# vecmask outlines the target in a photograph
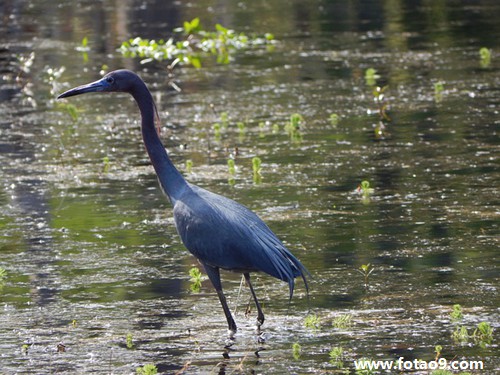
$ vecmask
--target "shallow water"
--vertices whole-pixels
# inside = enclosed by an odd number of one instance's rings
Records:
[[[137,367],[153,362],[161,373],[320,373],[353,370],[354,359],[435,359],[435,345],[441,345],[444,359],[484,360],[484,374],[499,372],[497,332],[485,347],[471,337],[459,344],[451,336],[457,326],[465,326],[471,335],[479,322],[488,322],[498,331],[498,130],[500,97],[498,4],[493,1],[407,4],[401,1],[276,3],[271,4],[126,2],[121,5],[55,1],[5,5],[1,37],[0,126],[0,265],[7,273],[0,285],[0,373],[135,373]],[[239,201],[257,212],[311,271],[309,302],[300,280],[290,304],[286,285],[264,275],[254,275],[256,290],[264,305],[266,321],[260,334],[255,331],[255,311],[245,314],[250,296],[237,274],[223,273],[224,287],[240,329],[234,340],[227,339],[225,319],[212,287],[205,279],[199,292],[191,292],[188,271],[198,263],[183,247],[174,229],[170,206],[159,189],[142,144],[136,106],[126,95],[88,95],[65,101],[79,108],[76,121],[53,98],[65,89],[97,79],[104,63],[111,69],[125,67],[139,71],[155,95],[163,125],[162,134],[170,155],[189,181]],[[279,42],[272,51],[241,51],[230,65],[208,64],[201,69],[179,68],[174,74],[181,93],[169,87],[163,66],[125,59],[115,50],[123,40],[137,35],[160,38],[184,21],[201,14],[205,25],[217,22],[238,30],[274,33]],[[387,87],[384,100],[390,120],[381,121],[372,91],[364,77],[367,68],[375,68],[380,77],[375,84]],[[283,127],[294,112],[304,117],[301,141],[291,140]],[[229,126],[217,140],[212,127],[221,112],[229,113]],[[252,177],[253,156],[262,158],[262,182],[255,184]],[[227,157],[236,155],[235,184],[228,183]],[[478,52],[482,46],[493,50],[491,64],[482,67]],[[28,56],[34,50],[35,58],[28,71],[22,72],[17,55]],[[328,356],[333,347],[343,347],[343,368]],[[454,303],[462,305],[464,318],[455,323],[450,316]],[[89,40],[88,60],[76,49],[85,35]],[[307,315],[316,314],[321,326],[315,329],[305,325]],[[341,329],[332,324],[341,316],[351,316],[351,324]],[[364,197],[358,188],[365,179],[374,191]],[[367,287],[359,266],[372,264]],[[67,69],[52,82],[50,70],[63,66]],[[241,136],[235,123],[245,121],[247,131]],[[300,358],[294,358],[292,345],[301,344]],[[444,91],[436,96],[434,83],[443,82]],[[191,173],[184,168],[187,159],[194,161]],[[332,112],[340,116],[337,125],[329,120]],[[127,335],[134,346],[127,348]]]

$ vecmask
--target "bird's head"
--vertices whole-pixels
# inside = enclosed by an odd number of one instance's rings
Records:
[[[127,70],[116,70],[107,74],[101,79],[94,82],[73,88],[61,94],[57,98],[59,99],[82,94],[92,92],[127,92],[132,93],[137,84],[143,81],[134,72]]]

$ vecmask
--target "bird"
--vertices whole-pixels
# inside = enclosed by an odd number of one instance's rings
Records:
[[[237,333],[237,326],[229,308],[222,287],[220,273],[221,269],[243,274],[256,306],[258,329],[264,323],[265,317],[251,282],[250,272],[262,272],[288,283],[290,301],[293,295],[295,278],[301,276],[308,296],[309,291],[308,279],[311,275],[304,265],[292,254],[258,215],[243,205],[231,199],[212,192],[188,182],[173,164],[160,138],[156,122],[159,118],[157,109],[151,93],[142,79],[133,71],[121,69],[110,72],[97,81],[73,88],[59,95],[57,100],[91,92],[122,92],[129,93],[137,103],[141,117],[141,131],[146,150],[159,181],[160,186],[172,205],[175,227],[185,247],[202,265],[218,296],[226,318],[230,335]]]

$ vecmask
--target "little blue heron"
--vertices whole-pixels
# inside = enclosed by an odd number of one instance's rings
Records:
[[[250,272],[260,271],[289,283],[290,300],[293,295],[295,277],[301,276],[308,292],[307,278],[310,274],[301,263],[284,245],[261,219],[256,214],[237,202],[194,185],[187,182],[171,161],[161,141],[155,125],[157,110],[151,94],[143,80],[134,72],[127,70],[117,70],[107,74],[100,80],[71,89],[58,96],[58,99],[91,92],[125,92],[131,94],[137,103],[141,114],[141,125],[143,140],[162,189],[168,197],[173,207],[175,226],[185,246],[202,264],[217,293],[228,323],[229,331],[234,334],[237,328],[223,293],[220,275],[220,269],[243,273],[258,311],[257,326],[260,327],[264,321],[264,315],[250,280]]]

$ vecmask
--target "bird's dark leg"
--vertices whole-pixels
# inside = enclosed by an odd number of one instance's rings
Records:
[[[260,327],[264,322],[265,318],[259,302],[257,298],[250,280],[250,274],[248,273],[244,273],[245,280],[248,285],[252,295],[255,302],[258,313],[257,321],[258,323],[258,327]]]
[[[217,293],[228,323],[228,328],[232,334],[236,333],[237,327],[231,313],[229,308],[224,294],[222,288],[220,277],[220,272],[218,267],[214,267],[204,264],[204,267],[208,276],[214,287]]]

